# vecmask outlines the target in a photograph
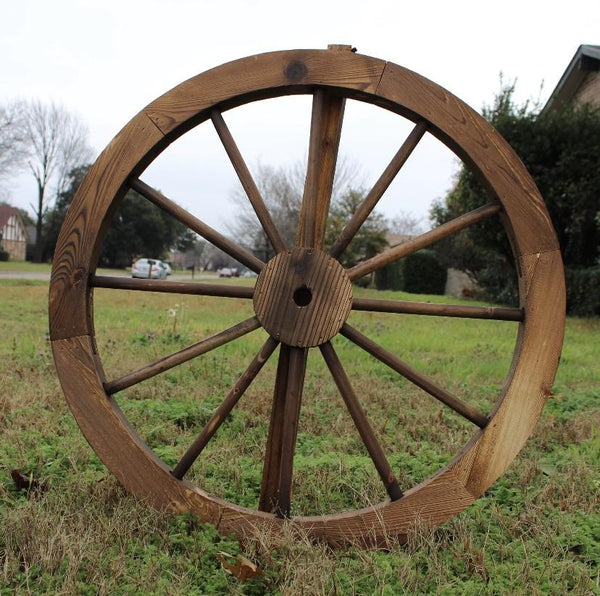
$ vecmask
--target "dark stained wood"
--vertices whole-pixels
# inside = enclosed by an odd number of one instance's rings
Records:
[[[258,509],[261,511],[271,513],[277,509],[279,490],[283,424],[289,373],[290,355],[290,346],[281,343],[275,383],[268,435],[264,460]]]
[[[254,301],[255,312],[264,328],[273,336],[287,344],[302,347],[316,346],[328,340],[337,333],[350,312],[352,297],[352,286],[343,268],[338,262],[319,250],[300,248],[279,254],[269,262],[259,277],[255,286]]]
[[[277,346],[279,342],[269,337],[260,351],[234,385],[224,400],[216,410],[202,431],[180,460],[172,472],[175,477],[181,479],[186,473],[235,406],[262,368]]]
[[[297,348],[291,347],[289,357],[289,369],[285,394],[285,403],[281,434],[281,446],[279,468],[279,485],[275,512],[279,517],[290,518],[293,469],[293,462],[298,429],[301,401],[307,360],[308,350],[304,348]]]
[[[565,299],[564,278],[557,238],[539,191],[512,149],[483,118],[446,90],[403,67],[336,47],[331,50],[296,50],[270,53],[234,61],[194,77],[154,101],[128,123],[94,163],[74,199],[57,242],[50,286],[50,335],[58,375],[71,410],[93,449],[126,489],[161,511],[193,512],[220,530],[244,538],[280,531],[284,523],[265,506],[256,511],[231,504],[171,475],[169,468],[148,449],[103,387],[102,363],[94,344],[93,278],[106,229],[128,187],[128,180],[138,178],[155,158],[182,134],[209,118],[213,109],[221,112],[259,99],[321,90],[332,97],[358,99],[427,125],[427,131],[455,152],[476,173],[502,208],[501,218],[518,265],[520,299],[523,312],[511,367],[485,428],[476,430],[468,444],[449,464],[398,499],[347,512],[315,517],[295,516],[293,522],[313,537],[334,544],[371,540],[383,542],[393,536],[401,540],[414,533],[415,517],[432,526],[450,519],[488,489],[513,460],[532,431],[551,390],[563,340]],[[288,395],[299,380],[288,382],[289,362],[284,373],[276,375],[282,398],[280,413],[271,416],[278,430],[267,449],[278,452],[294,433],[282,432]],[[281,464],[291,465],[293,458],[274,452],[273,477],[278,487],[266,493],[278,504]],[[325,208],[309,219],[315,230],[325,221]],[[331,165],[324,167],[323,176],[328,178],[333,172]],[[292,490],[283,490],[282,505]],[[257,271],[264,265],[254,261]]]
[[[406,242],[388,249],[372,258],[362,262],[348,270],[348,276],[353,281],[386,265],[398,259],[430,245],[467,227],[492,216],[496,215],[502,211],[502,206],[498,203],[492,202],[460,216],[440,226]]]
[[[400,499],[403,495],[389,463],[357,398],[345,371],[331,343],[328,342],[320,346],[320,350],[354,422],[364,444],[392,501]]]
[[[191,295],[213,296],[231,298],[242,298],[251,299],[254,294],[254,287],[232,286],[221,284],[194,282],[181,282],[157,280],[138,279],[114,276],[104,276],[94,275],[91,281],[92,287],[126,290],[168,293]]]
[[[211,113],[211,119],[243,187],[270,242],[277,253],[286,250],[286,246],[284,241],[275,225],[260,193],[248,168],[219,110],[213,110]]]
[[[409,314],[431,316],[453,317],[513,321],[524,321],[524,311],[520,308],[498,307],[490,306],[486,307],[463,305],[429,303],[395,300],[387,300],[364,298],[354,298],[352,304],[352,310],[376,312]]]
[[[105,384],[105,389],[108,394],[114,394],[163,372],[223,345],[259,328],[260,324],[255,316],[224,331],[214,335],[146,366]]]
[[[310,92],[315,86],[341,87],[362,93],[375,93],[387,64],[385,61],[347,51],[315,50],[296,49],[284,52],[272,52],[240,59],[200,74],[182,83],[147,106],[144,111],[152,120],[157,128],[166,135],[178,132],[197,116],[225,103],[227,107],[243,104],[253,100],[284,95]]]
[[[129,186],[157,206],[161,208],[170,214],[179,221],[214,245],[233,257],[253,271],[259,273],[265,264],[257,258],[251,253],[230,240],[182,208],[174,202],[139,179],[131,178],[128,181]]]
[[[329,251],[330,256],[337,258],[341,255],[370,214],[413,151],[427,130],[427,124],[421,120],[415,126],[405,141],[392,159],[371,190],[343,230],[338,238]]]
[[[488,418],[475,408],[463,402],[438,385],[432,380],[420,373],[346,323],[341,330],[342,335],[397,372],[471,422],[483,429],[488,423]]]
[[[66,216],[55,249],[50,285],[49,307],[50,339],[63,339],[94,333],[90,326],[93,316],[88,312],[91,302],[88,281],[90,275],[94,272],[101,247],[103,232],[112,214],[125,192],[123,172],[129,172],[147,163],[150,156],[157,153],[155,147],[162,142],[163,136],[146,114],[137,114],[115,138],[109,148],[102,152],[82,182]]]
[[[314,91],[307,171],[298,232],[298,246],[320,248],[322,247],[337,161],[345,103],[345,99],[324,89],[318,89]]]

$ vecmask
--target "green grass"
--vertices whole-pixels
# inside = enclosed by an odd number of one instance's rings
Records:
[[[0,279],[0,593],[175,594],[589,594],[600,592],[600,375],[596,354],[600,341],[600,320],[568,319],[562,360],[552,397],[524,451],[485,495],[458,517],[438,529],[416,526],[408,546],[390,543],[386,550],[341,549],[333,551],[304,537],[266,536],[245,545],[220,535],[191,516],[160,516],[124,492],[90,449],[65,405],[54,370],[47,333],[47,282]],[[352,313],[350,323],[465,400],[486,411],[492,407],[509,366],[516,323]],[[294,513],[330,513],[356,508],[386,498],[378,478],[317,350],[309,360],[295,461]],[[459,451],[472,434],[472,427],[345,340],[336,337],[335,348],[404,488],[428,477]],[[251,301],[98,290],[94,299],[98,347],[108,378],[114,378],[252,315]],[[148,445],[170,465],[176,462],[265,340],[259,331],[118,394],[117,401]],[[190,472],[190,478],[204,488],[235,503],[256,508],[276,361],[271,359]],[[216,556],[219,551],[246,557],[262,567],[262,576],[244,583],[226,574]],[[44,492],[17,491],[9,474],[15,468],[47,485]],[[246,283],[250,280],[228,280],[224,283]]]
[[[25,261],[0,261],[0,272],[6,271],[15,272],[40,273],[50,273],[51,265],[44,263],[33,263]]]

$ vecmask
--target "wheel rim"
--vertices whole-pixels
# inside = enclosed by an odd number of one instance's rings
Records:
[[[558,244],[546,210],[533,181],[510,148],[484,119],[442,88],[412,72],[390,63],[335,48],[326,51],[300,50],[259,55],[229,63],[186,81],[146,107],[120,132],[95,163],[73,201],[57,243],[50,287],[50,330],[57,371],[70,408],[93,449],[128,490],[159,508],[196,513],[225,533],[250,534],[258,528],[277,529],[289,515],[293,456],[308,347],[318,346],[391,498],[375,506],[334,515],[294,517],[292,521],[312,534],[334,543],[352,540],[380,540],[389,535],[405,537],[418,517],[436,526],[457,514],[484,492],[509,465],[531,433],[552,386],[561,347],[564,324],[564,281]],[[211,434],[202,434],[173,471],[152,453],[131,427],[111,395],[165,369],[161,363],[120,379],[106,380],[95,344],[92,305],[94,287],[124,287],[94,275],[103,235],[117,204],[131,187],[260,275],[254,295],[239,287],[232,295],[253,298],[257,315],[178,354],[169,366],[185,361],[263,326],[271,336],[214,415],[220,423],[282,340],[258,512],[229,503],[187,482],[183,476]],[[519,334],[506,383],[488,417],[459,401],[368,339],[345,321],[350,308],[404,312],[411,306],[375,304],[348,297],[350,282],[381,266],[466,226],[499,213],[513,248],[519,279],[521,309],[454,309],[450,316],[471,316],[519,320]],[[339,332],[479,427],[467,445],[447,466],[403,495],[360,407],[330,340]],[[480,175],[497,200],[381,255],[342,272],[335,279],[337,301],[322,300],[326,266],[340,254],[426,131],[441,140]],[[210,117],[278,256],[266,264],[217,233],[139,179],[143,171],[173,140]],[[220,113],[256,99],[312,92],[313,108],[307,177],[296,248],[287,249],[269,215]],[[415,127],[342,235],[326,256],[322,245],[346,97],[370,103],[415,121]],[[285,309],[271,288],[279,275],[288,278],[288,299],[319,325],[307,335],[272,315]],[[297,281],[291,261],[309,260],[316,277]],[[419,314],[433,314],[418,306]],[[141,280],[135,289],[145,289]]]

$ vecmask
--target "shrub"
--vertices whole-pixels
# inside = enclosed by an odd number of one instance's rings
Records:
[[[440,261],[436,253],[430,250],[421,250],[409,255],[403,259],[394,262],[378,270],[375,275],[375,285],[378,290],[402,290],[410,293],[433,294],[444,295],[447,277],[447,269]]]
[[[403,259],[392,263],[380,269],[375,272],[375,285],[378,290],[393,290],[397,291],[403,289]]]
[[[9,253],[2,248],[0,246],[0,261],[8,261],[10,256]]]
[[[565,273],[567,293],[567,313],[578,316],[595,316],[600,315],[600,267],[579,269],[566,268]]]
[[[403,272],[404,282],[404,291],[411,293],[432,294],[444,295],[447,276],[447,270],[440,262],[435,252],[428,250],[421,250],[407,256],[404,260]]]

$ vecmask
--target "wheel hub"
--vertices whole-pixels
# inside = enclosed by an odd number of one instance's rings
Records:
[[[352,302],[352,288],[351,283],[343,267],[334,259],[317,249],[299,247],[289,251],[280,253],[268,262],[258,278],[254,295],[254,306],[256,315],[264,328],[271,336],[289,345],[301,347],[313,347],[326,342],[338,333],[349,314]]]

